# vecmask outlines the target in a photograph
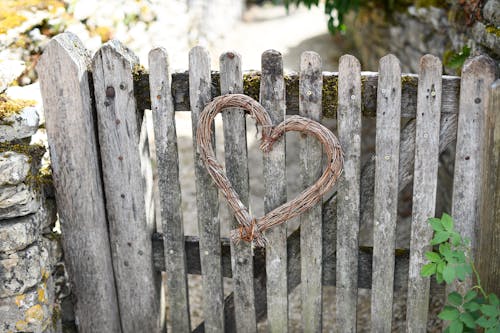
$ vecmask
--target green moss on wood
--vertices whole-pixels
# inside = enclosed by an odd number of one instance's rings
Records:
[[[337,112],[338,96],[338,76],[328,76],[323,78],[322,96],[323,112],[323,116],[328,118],[332,118],[336,117]]]
[[[260,73],[255,72],[251,72],[244,75],[243,82],[244,93],[254,99],[258,101],[259,100],[260,88]],[[286,84],[286,79],[285,82]]]
[[[410,76],[405,75],[401,76],[401,82],[402,88],[404,91],[405,87],[412,88],[417,88],[418,86],[418,78],[413,76]]]
[[[134,95],[136,99],[136,105],[137,109],[141,111],[147,109],[151,109],[151,102],[149,90],[149,75],[145,68],[142,65],[136,64],[132,70],[134,90]]]

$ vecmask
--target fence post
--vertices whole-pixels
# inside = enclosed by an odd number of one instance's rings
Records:
[[[478,261],[478,269],[483,286],[487,292],[493,292],[500,296],[500,182],[500,78],[491,85],[489,97],[489,103],[485,119],[483,155],[483,165],[482,176],[483,196],[480,211],[479,244]]]
[[[55,37],[47,46],[37,67],[40,83],[46,119],[46,126],[51,156],[51,162],[59,215],[63,234],[63,246],[76,300],[75,310],[78,321],[78,327],[81,332],[121,332],[117,301],[108,234],[95,130],[95,116],[91,95],[89,78],[90,56],[79,39],[71,33],[65,33]]]
[[[482,154],[482,150],[485,145],[484,134],[488,104],[488,91],[495,78],[495,66],[493,60],[486,56],[483,55],[467,60],[463,67],[461,81],[459,109],[453,189],[452,212],[456,229],[462,236],[471,240],[471,259],[476,260],[479,248],[480,205],[483,198],[482,173],[484,156]],[[455,283],[451,289],[465,290],[472,287],[472,280],[468,280],[463,283]]]

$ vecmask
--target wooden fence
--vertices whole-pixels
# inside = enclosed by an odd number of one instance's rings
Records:
[[[491,98],[489,90],[495,79],[495,63],[482,55],[465,63],[461,77],[443,76],[440,59],[430,55],[422,57],[419,75],[401,74],[399,60],[390,54],[380,60],[379,73],[362,72],[357,58],[347,55],[340,58],[339,73],[322,72],[320,56],[310,51],[302,54],[299,74],[284,75],[281,55],[274,50],[263,53],[261,72],[242,74],[240,55],[228,51],[220,57],[220,73],[211,72],[208,51],[198,46],[189,53],[189,72],[170,75],[166,51],[159,47],[149,53],[149,75],[140,69],[136,56],[116,41],[108,42],[91,58],[76,36],[66,33],[52,39],[38,64],[65,255],[76,298],[76,313],[80,332],[157,332],[164,329],[164,305],[160,303],[161,271],[166,271],[172,332],[191,332],[187,274],[202,274],[204,323],[194,331],[221,332],[256,332],[256,323],[267,318],[271,333],[288,331],[288,293],[301,286],[303,332],[322,331],[322,285],[336,285],[336,323],[338,332],[356,332],[357,288],[370,288],[372,332],[391,332],[393,291],[407,291],[407,332],[426,332],[430,293],[442,293],[444,289],[419,275],[432,234],[426,220],[435,212],[438,155],[456,141],[456,151],[452,211],[458,230],[470,239],[479,261],[489,249],[480,240],[497,246],[499,210],[498,151],[499,147],[498,82]],[[217,94],[244,93],[260,100],[276,125],[293,112],[320,121],[323,114],[337,117],[338,136],[345,154],[345,168],[334,197],[300,217],[301,226],[288,237],[285,224],[266,233],[270,243],[266,249],[253,248],[243,241],[236,245],[220,237],[218,192],[194,148],[199,237],[184,237],[181,204],[177,143],[174,111],[191,110],[195,140],[197,120],[205,105]],[[223,114],[227,174],[243,203],[248,204],[249,188],[245,117],[242,110],[232,110]],[[141,109],[153,110],[162,227],[157,233],[146,214],[145,187],[141,173]],[[264,157],[265,212],[286,201],[285,148],[283,141]],[[413,181],[413,205],[410,249],[395,251],[398,192]],[[307,137],[301,139],[301,162],[304,187],[315,181],[321,172],[321,146]],[[376,156],[361,169],[361,118],[376,116]],[[374,220],[373,249],[358,248],[359,224]],[[222,277],[233,278],[234,292],[224,299]],[[496,258],[486,269],[499,270],[500,264]],[[491,286],[500,281],[490,273]],[[401,118],[411,118],[401,130]],[[483,228],[497,237],[482,233]]]

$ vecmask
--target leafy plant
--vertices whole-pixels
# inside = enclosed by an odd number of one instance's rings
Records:
[[[444,59],[444,65],[447,67],[457,70],[458,75],[460,73],[463,66],[468,57],[470,56],[471,48],[466,45],[462,48],[462,50],[457,53],[454,53]]]
[[[500,300],[494,293],[487,294],[481,285],[480,277],[469,255],[470,249],[470,242],[463,239],[459,233],[454,230],[454,223],[451,216],[443,214],[441,218],[432,218],[428,220],[435,233],[430,243],[435,247],[435,251],[426,252],[425,256],[430,262],[422,267],[421,275],[425,277],[435,276],[437,283],[452,284],[455,280],[464,281],[474,274],[477,284],[463,294],[455,291],[448,294],[447,303],[438,316],[441,320],[450,321],[444,333],[476,332],[483,329],[485,333],[500,333]]]

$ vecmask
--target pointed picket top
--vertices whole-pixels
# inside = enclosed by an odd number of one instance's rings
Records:
[[[64,32],[52,38],[44,50],[44,51],[37,64],[37,72],[39,72],[45,67],[49,66],[54,63],[54,54],[61,56],[67,55],[75,65],[80,76],[90,70],[90,64],[91,54],[85,47],[79,38],[74,34],[70,32]]]
[[[139,58],[135,55],[133,51],[127,47],[117,40],[110,40],[101,46],[94,56],[94,59],[99,56],[102,56],[103,53],[110,53],[112,52],[118,54],[120,58],[124,59],[124,65],[128,65],[132,70],[135,65],[139,64]],[[95,64],[95,59],[94,62]]]

